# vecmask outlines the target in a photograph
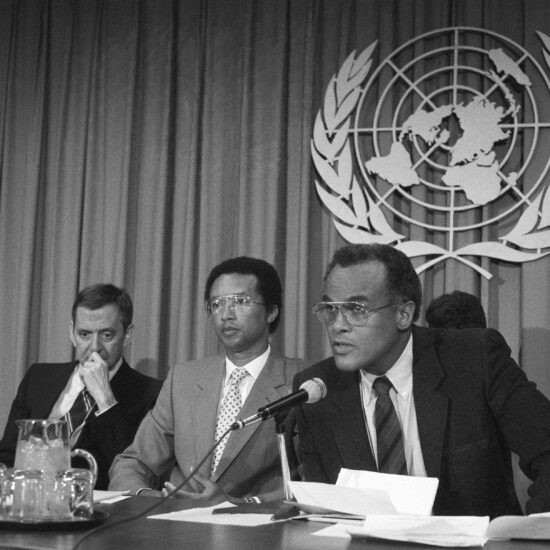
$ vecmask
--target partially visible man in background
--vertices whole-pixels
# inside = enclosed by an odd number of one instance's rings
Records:
[[[458,329],[469,328],[487,328],[486,316],[482,305],[479,299],[475,295],[458,290],[451,293],[447,293],[433,299],[426,310],[426,321],[431,328],[454,328]]]
[[[18,435],[17,419],[63,419],[68,421],[72,446],[89,451],[98,463],[97,489],[108,489],[108,471],[114,457],[130,444],[142,419],[154,403],[162,385],[161,381],[142,374],[131,368],[123,358],[123,349],[131,340],[133,328],[133,305],[130,296],[122,289],[110,284],[95,284],[80,291],[73,305],[69,337],[75,349],[76,361],[65,363],[39,363],[31,365],[21,382],[11,408],[0,447],[0,462],[13,466]]]
[[[195,500],[210,501],[233,497],[249,501],[274,500],[284,495],[274,419],[259,423],[229,433],[210,457],[207,453],[237,417],[244,418],[256,413],[257,409],[290,394],[293,376],[302,368],[302,361],[279,356],[270,346],[270,337],[279,323],[282,300],[281,284],[275,268],[263,260],[246,257],[236,257],[225,261],[213,268],[207,279],[204,293],[205,307],[219,341],[224,350],[223,354],[178,364],[170,372],[153,409],[144,419],[131,446],[116,458],[111,469],[111,490],[131,490],[138,494],[159,496],[162,488],[156,481],[167,473],[170,480],[163,488],[172,492],[206,457],[209,457],[189,483],[173,496]],[[293,412],[285,418],[287,439],[293,435]],[[295,466],[291,444],[288,440],[291,469]]]

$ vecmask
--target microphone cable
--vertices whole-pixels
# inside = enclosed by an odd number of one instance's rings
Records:
[[[214,444],[199,463],[182,482],[164,496],[157,499],[157,502],[135,515],[127,517],[111,523],[105,523],[94,528],[82,536],[73,547],[73,550],[80,548],[82,543],[94,535],[101,531],[104,531],[112,527],[133,521],[142,517],[148,514],[186,485],[193,477],[210,456],[225,437],[234,429],[231,425]]]

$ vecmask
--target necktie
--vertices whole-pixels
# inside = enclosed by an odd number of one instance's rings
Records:
[[[242,406],[242,402],[240,390],[240,384],[250,373],[243,367],[234,369],[230,377],[229,382],[230,386],[225,396],[221,407],[218,413],[218,417],[216,425],[215,440],[217,441],[234,422]],[[220,459],[222,455],[228,439],[228,434],[215,449],[211,467],[211,475],[213,475],[218,465]]]
[[[384,473],[400,474],[407,475],[407,468],[404,450],[403,437],[398,416],[390,397],[389,392],[392,387],[391,383],[386,376],[382,376],[375,379],[373,383],[373,390],[378,397],[375,406],[375,423],[377,438],[378,471]]]
[[[84,426],[86,419],[94,407],[95,404],[93,399],[85,387],[77,396],[71,408],[71,409],[61,418],[67,422],[71,449],[75,444]]]

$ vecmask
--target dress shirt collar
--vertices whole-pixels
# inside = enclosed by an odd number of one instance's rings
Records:
[[[236,368],[246,368],[253,380],[256,381],[266,363],[270,353],[270,345],[268,345],[266,351],[242,367],[237,367],[227,356],[225,361],[226,369],[225,375],[224,386],[227,384],[232,373]]]
[[[413,382],[412,377],[413,351],[413,339],[412,332],[402,353],[395,363],[385,374],[392,384],[398,394],[407,400],[412,390]],[[365,393],[364,399],[367,405],[376,397],[372,390],[373,381],[380,376],[361,370],[361,375],[362,383],[369,391]]]

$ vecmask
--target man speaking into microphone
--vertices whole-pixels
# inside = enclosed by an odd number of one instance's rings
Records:
[[[314,313],[325,327],[333,356],[301,372],[296,379],[296,386],[313,377],[322,377],[328,388],[326,400],[296,409],[301,458],[306,481],[336,483],[341,468],[376,471],[387,474],[437,477],[439,482],[433,509],[433,515],[495,516],[522,514],[513,484],[511,452],[518,453],[520,467],[532,481],[526,506],[526,513],[550,511],[550,402],[529,380],[511,357],[509,348],[501,335],[492,329],[435,329],[416,326],[422,295],[420,281],[411,262],[404,253],[388,244],[347,245],[336,252],[325,274],[321,301],[314,306]]]
[[[257,422],[222,437],[237,419],[246,419],[263,407],[290,394],[293,376],[303,367],[303,361],[279,356],[270,346],[270,336],[277,328],[282,304],[280,279],[274,267],[261,259],[237,257],[225,261],[213,268],[207,279],[204,293],[205,307],[224,354],[178,364],[170,371],[154,408],[144,419],[132,444],[116,458],[110,471],[110,490],[131,490],[136,494],[150,496],[173,491],[207,457],[197,473],[172,496],[202,501],[224,499],[228,496],[251,501],[276,499],[282,496],[283,483],[274,421]],[[286,418],[288,438],[292,436],[294,422]],[[212,454],[208,454],[216,441],[221,441]],[[161,486],[157,480],[166,477],[170,480]],[[280,412],[282,421],[289,409]],[[295,455],[289,445],[289,458]]]

